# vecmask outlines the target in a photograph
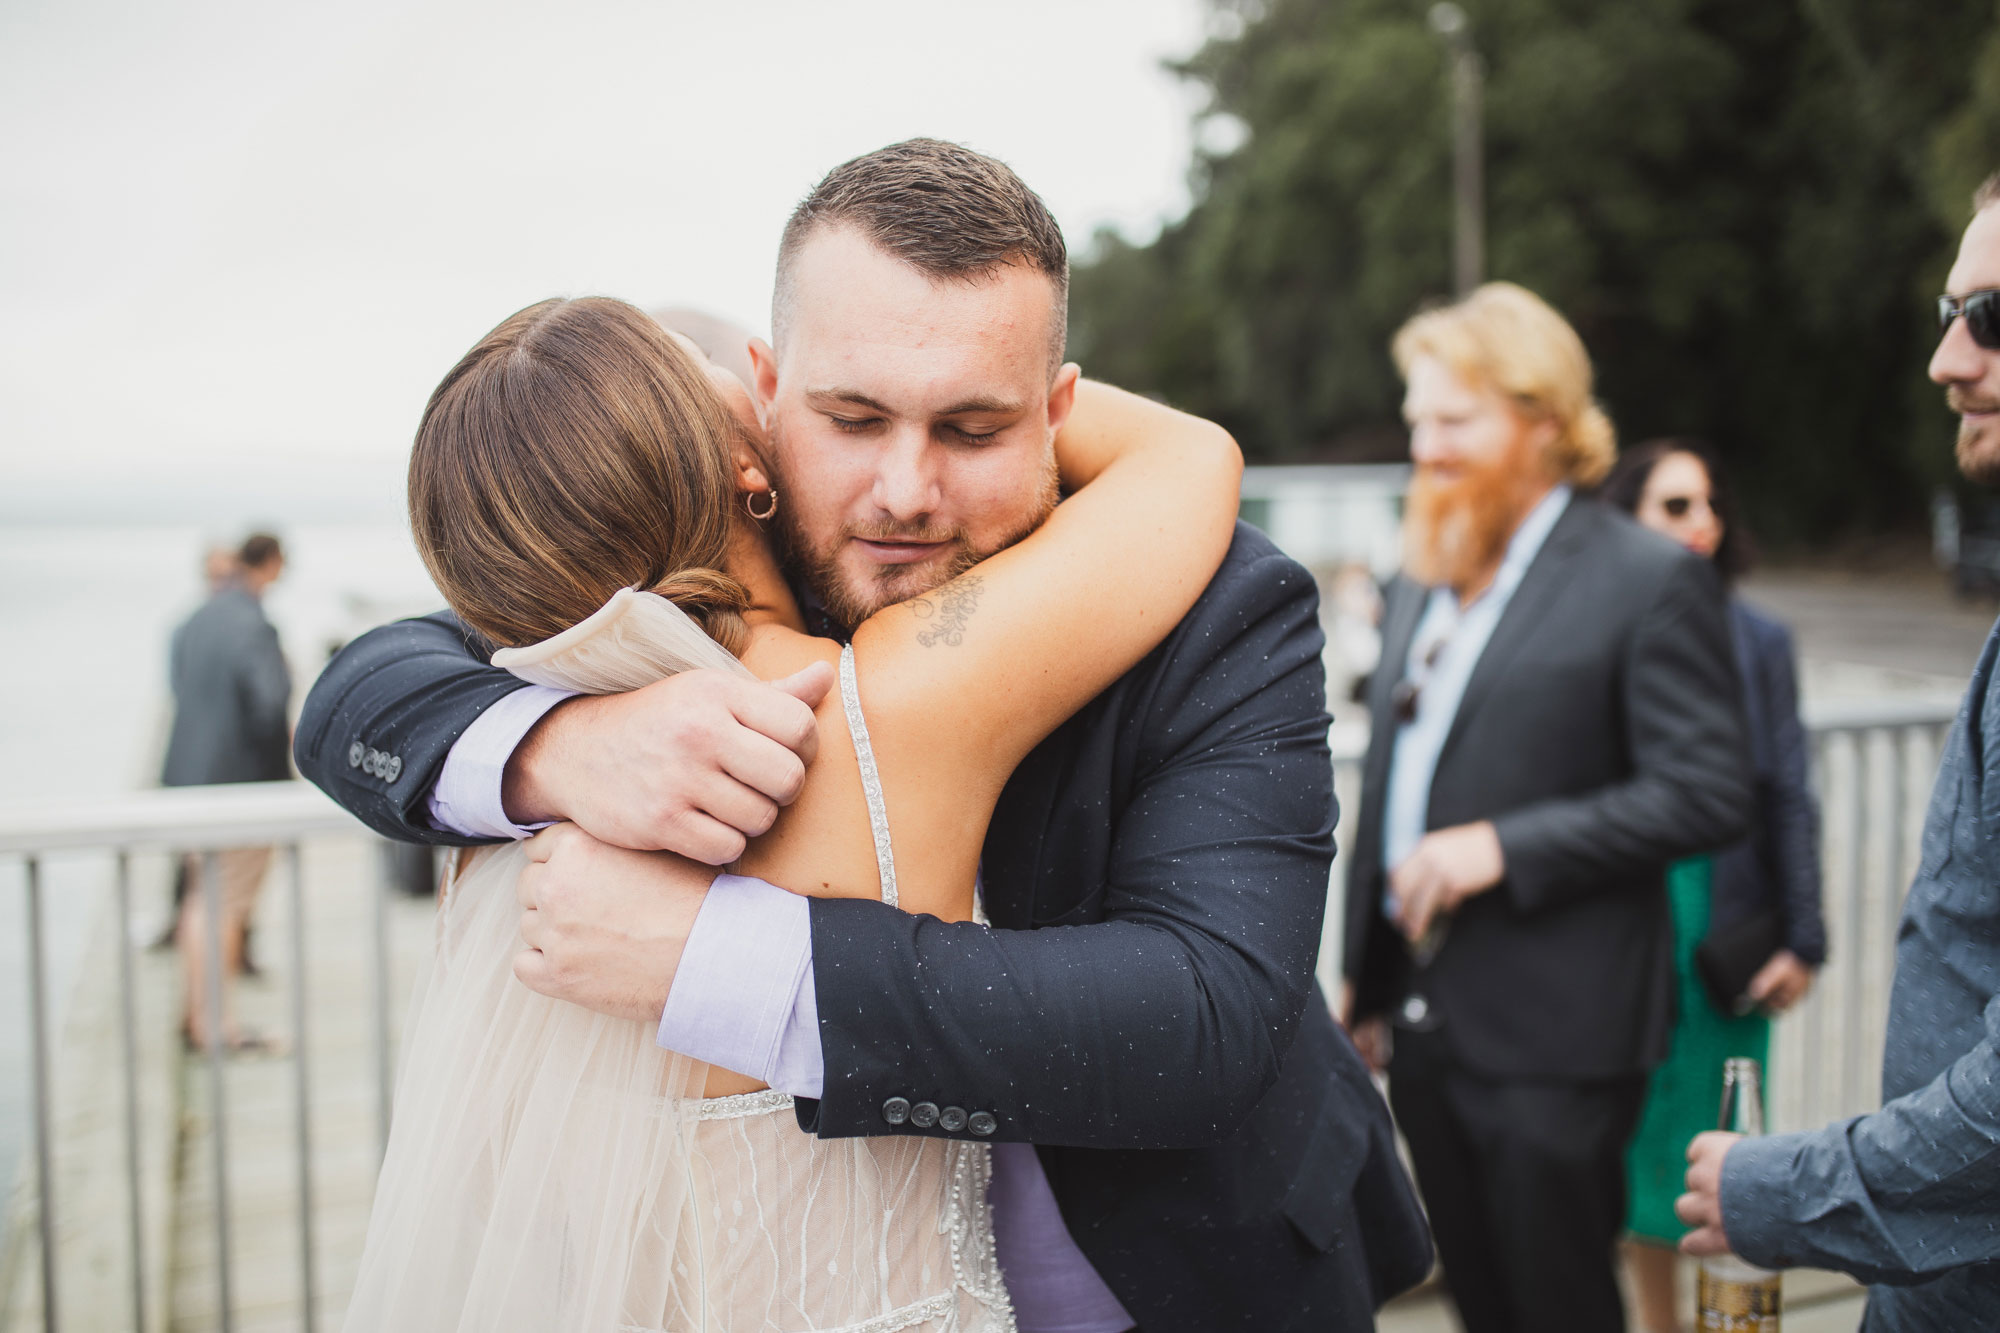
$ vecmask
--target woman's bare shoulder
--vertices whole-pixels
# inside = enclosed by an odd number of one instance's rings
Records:
[[[816,662],[838,663],[842,645],[831,639],[809,635],[779,623],[752,624],[748,639],[739,657],[761,679],[774,680],[791,674]]]

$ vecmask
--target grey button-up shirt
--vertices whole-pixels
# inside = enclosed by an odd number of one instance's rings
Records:
[[[1989,636],[1949,739],[1925,822],[1920,865],[1899,925],[1897,968],[1889,1007],[1881,1111],[1809,1131],[1742,1142],[1725,1159],[1721,1191],[1725,1228],[1735,1250],[1748,1261],[1772,1268],[1806,1266],[1845,1271],[1871,1284],[1867,1332],[1988,1328],[2000,1323],[2000,687],[2000,625]]]

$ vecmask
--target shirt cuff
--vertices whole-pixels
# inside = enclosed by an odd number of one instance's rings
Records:
[[[1719,1193],[1724,1231],[1732,1252],[1753,1265],[1773,1269],[1796,1266],[1792,1257],[1799,1249],[1790,1233],[1795,1223],[1785,1207],[1797,1198],[1798,1158],[1810,1136],[1810,1131],[1745,1139],[1732,1146],[1723,1161]]]
[[[713,882],[686,943],[659,1026],[659,1046],[759,1080],[796,1097],[819,1098],[824,1090],[824,1062],[819,1040],[815,986],[812,978],[810,901],[761,880],[722,874]]]
[[[453,744],[427,802],[431,821],[437,829],[471,838],[525,839],[547,824],[517,825],[506,816],[502,792],[504,769],[524,737],[554,706],[574,696],[575,692],[538,685],[526,685],[491,704]]]

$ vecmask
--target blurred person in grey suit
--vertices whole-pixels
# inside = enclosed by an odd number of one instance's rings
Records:
[[[1865,1333],[1992,1328],[2000,1317],[2000,837],[2000,690],[1993,679],[2000,660],[2000,625],[1987,638],[1942,757],[1920,843],[1920,863],[1903,908],[1884,1044],[1881,1110],[1816,1129],[1752,1139],[1712,1131],[1694,1138],[1678,1216],[1695,1231],[1681,1242],[1684,1252],[1705,1256],[1728,1251],[1767,1269],[1806,1266],[1842,1271],[1870,1284]],[[1960,418],[1956,462],[1968,481],[2000,487],[2000,173],[1983,183],[1939,308],[1941,338],[1928,370]]]
[[[1638,1122],[1649,1069],[1664,1055],[1672,1010],[1672,953],[1664,879],[1668,862],[1741,837],[1751,792],[1740,697],[1721,584],[1709,564],[1584,493],[1612,464],[1612,425],[1591,398],[1591,367],[1581,340],[1561,316],[1524,288],[1498,282],[1411,320],[1395,338],[1415,467],[1405,520],[1406,570],[1387,591],[1381,664],[1368,691],[1371,733],[1348,887],[1345,971],[1355,1045],[1388,1070],[1391,1107],[1407,1141],[1448,1287],[1469,1333],[1615,1332],[1625,1326],[1613,1250],[1626,1213],[1625,1148]]]
[[[288,714],[292,681],[274,628],[264,615],[261,595],[284,572],[284,553],[277,538],[260,532],[249,537],[237,553],[239,570],[174,632],[170,654],[170,677],[176,708],[161,782],[169,787],[284,780],[290,777]],[[261,1036],[238,1028],[231,1016],[228,979],[240,969],[248,920],[271,857],[270,847],[224,849],[214,859],[219,880],[221,960],[224,971],[224,1018],[221,1032],[211,1032],[205,1002],[209,938],[199,856],[188,857],[177,935],[185,966],[184,1034],[191,1048],[219,1040],[232,1050],[255,1051],[270,1045]]]

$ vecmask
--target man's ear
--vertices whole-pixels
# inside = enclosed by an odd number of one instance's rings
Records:
[[[770,411],[776,395],[778,372],[775,351],[771,345],[762,339],[752,337],[747,347],[753,371],[750,389],[761,422],[768,432],[770,425]]]
[[[1048,397],[1048,424],[1051,439],[1060,432],[1075,403],[1077,386],[1080,379],[1080,366],[1076,363],[1064,363],[1057,372]]]

